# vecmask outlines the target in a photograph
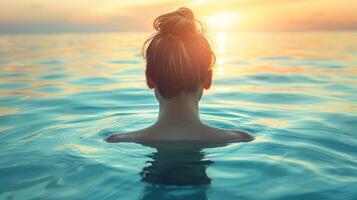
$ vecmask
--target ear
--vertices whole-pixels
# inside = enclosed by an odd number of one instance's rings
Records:
[[[146,81],[149,88],[152,89],[156,86],[155,85],[151,78],[147,75],[147,72],[146,75]]]
[[[207,90],[211,87],[212,82],[212,78],[213,72],[212,74],[212,70],[213,69],[209,68],[207,74],[208,72],[206,80],[203,82],[203,88]]]

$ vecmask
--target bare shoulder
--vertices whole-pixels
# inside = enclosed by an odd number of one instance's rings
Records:
[[[234,143],[234,141],[247,142],[252,141],[254,140],[254,136],[253,136],[246,132],[238,130],[226,130],[226,134],[227,134],[229,138],[231,138]]]
[[[145,132],[146,132],[145,129],[141,130],[125,133],[118,133],[109,135],[106,139],[105,137],[105,141],[110,143],[125,142],[137,142],[143,139]]]
[[[246,132],[238,130],[227,130],[210,127],[212,131],[211,134],[212,134],[212,138],[216,140],[216,141],[227,142],[248,142],[254,140],[254,136],[253,136]]]

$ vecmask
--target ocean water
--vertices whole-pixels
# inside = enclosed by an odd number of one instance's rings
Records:
[[[141,57],[141,45],[149,34],[141,33],[35,35],[0,36],[0,199],[140,199],[144,200],[155,199],[266,199],[312,199],[341,199],[348,200],[357,199],[357,32],[295,33],[240,33],[218,32],[210,35],[217,57],[212,88],[205,93],[200,105],[201,119],[211,126],[248,131],[257,138],[251,143],[241,143],[189,152],[166,152],[132,143],[108,144],[102,139],[114,132],[127,132],[148,126],[156,120],[158,105],[152,91],[146,88],[144,76],[144,63]]]

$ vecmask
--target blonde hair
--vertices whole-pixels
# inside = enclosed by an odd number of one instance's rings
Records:
[[[209,71],[215,61],[215,57],[208,41],[204,34],[203,26],[199,21],[195,19],[193,12],[187,8],[180,8],[177,10],[160,16],[155,19],[153,26],[157,32],[144,43],[143,50],[143,55],[146,60],[146,77],[150,79],[155,85],[161,95],[166,98],[171,98],[176,96],[183,92],[193,92],[197,90],[198,85],[208,78]]]

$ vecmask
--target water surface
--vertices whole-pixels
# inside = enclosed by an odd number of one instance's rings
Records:
[[[112,133],[130,131],[145,127],[153,123],[157,117],[158,105],[152,92],[145,86],[143,62],[140,55],[141,45],[148,34],[136,33],[108,34],[81,34],[0,36],[0,199],[210,199],[357,199],[357,175],[357,36],[355,32],[244,34],[220,32],[210,35],[218,58],[212,88],[204,94],[200,107],[202,120],[210,125],[230,129],[240,129],[249,132],[257,138],[254,142],[230,144],[226,146],[186,152],[159,151],[136,144],[107,144],[101,140]]]

